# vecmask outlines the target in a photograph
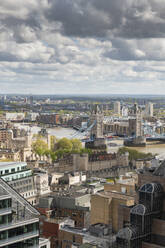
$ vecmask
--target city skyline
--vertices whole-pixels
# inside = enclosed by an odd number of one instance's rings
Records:
[[[70,94],[77,94],[81,95],[90,94],[122,94],[165,95],[164,87],[165,43],[165,22],[164,18],[165,6],[162,0],[139,1],[127,0],[124,1],[120,0],[93,0],[89,1],[85,0],[30,0],[27,2],[6,0],[0,3],[0,79],[1,94]]]

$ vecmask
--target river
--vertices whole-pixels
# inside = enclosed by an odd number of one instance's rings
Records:
[[[65,137],[70,139],[73,138],[83,138],[83,134],[71,128],[57,127],[53,127],[55,128],[46,128],[50,135],[55,136],[59,139],[60,138],[61,138]],[[41,130],[41,127],[37,126],[29,126],[29,124],[15,123],[15,126],[20,128],[23,129],[31,131],[31,133],[36,134]]]
[[[73,138],[78,138],[82,139],[83,138],[83,134],[71,128],[55,127],[53,128],[47,128],[47,131],[52,135],[58,137],[56,138],[61,138],[66,137],[70,139]],[[148,142],[146,147],[131,147],[131,149],[134,149],[140,152],[156,154],[165,154],[165,144],[159,144]],[[28,124],[24,124],[16,123],[15,126],[28,130],[35,134],[38,133],[41,129],[41,127],[35,126],[30,127]],[[118,148],[123,146],[123,142],[122,138],[121,140],[116,139],[109,142],[117,144],[117,146],[108,146],[108,152],[114,153],[112,152],[117,152]]]
[[[159,144],[155,142],[151,143],[152,142],[147,142],[147,143],[146,147],[128,147],[131,149],[137,150],[137,151],[146,153],[159,154],[165,154],[165,144]],[[117,152],[118,148],[123,146],[123,140],[113,140],[112,143],[115,143],[119,146],[113,147],[109,147],[109,152]]]

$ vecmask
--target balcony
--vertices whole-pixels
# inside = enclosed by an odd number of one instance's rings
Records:
[[[24,234],[9,238],[2,240],[0,240],[0,247],[2,247],[12,244],[27,240],[28,239],[29,239],[39,236],[39,231],[35,231],[31,232]]]

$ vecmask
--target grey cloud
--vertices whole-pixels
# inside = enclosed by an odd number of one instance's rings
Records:
[[[53,22],[60,22],[62,25],[62,32],[67,35],[73,36],[86,37],[90,36],[95,37],[101,37],[112,36],[121,37],[134,38],[161,37],[165,37],[165,21],[163,13],[165,13],[165,8],[162,1],[152,0],[137,0],[139,1],[127,0],[124,1],[120,0],[89,0],[76,0],[78,1],[70,0],[56,0],[52,1],[49,1],[49,7],[45,11],[45,15],[48,20]]]
[[[103,54],[103,56],[116,60],[132,60],[139,61],[137,60],[160,61],[164,61],[165,59],[165,44],[164,39],[142,39],[138,40],[134,39],[133,40],[119,39],[112,39],[112,43],[113,47],[111,50],[106,50]]]

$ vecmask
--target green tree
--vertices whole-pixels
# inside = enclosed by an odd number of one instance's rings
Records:
[[[92,150],[88,148],[83,148],[80,150],[80,154],[88,153],[90,156],[92,154]]]
[[[41,139],[38,138],[34,143],[33,141],[32,148],[33,152],[38,155],[40,156],[38,157],[40,157],[45,154],[45,153],[48,149],[48,146],[46,142]]]
[[[64,138],[60,139],[57,143],[57,150],[64,150],[71,151],[73,146],[72,142],[70,142],[72,141],[66,138]]]
[[[57,160],[57,156],[56,152],[50,151],[50,156],[53,162]]]
[[[72,147],[72,151],[75,152],[80,152],[80,151],[82,148],[82,144],[80,140],[75,138],[76,139],[71,139]]]
[[[129,159],[132,160],[143,159],[148,158],[152,158],[153,156],[153,154],[152,153],[148,153],[138,152],[137,150],[126,148],[128,147],[121,147],[123,148],[119,148],[118,153],[121,154],[128,152],[129,154]]]

